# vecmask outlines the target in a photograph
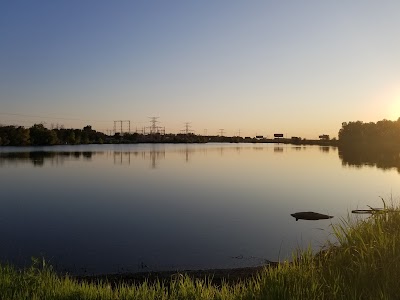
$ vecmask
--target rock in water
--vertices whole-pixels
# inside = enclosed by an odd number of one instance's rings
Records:
[[[299,219],[306,220],[314,220],[329,219],[334,217],[332,216],[331,216],[314,212],[298,212],[291,214],[296,220],[297,222]]]

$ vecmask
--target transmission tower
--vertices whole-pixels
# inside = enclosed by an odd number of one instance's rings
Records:
[[[183,133],[187,135],[192,132],[194,131],[192,130],[190,130],[191,125],[190,125],[191,123],[189,122],[184,123],[185,125],[185,129],[181,131],[183,132]]]
[[[119,121],[114,121],[114,133],[115,135],[118,131],[119,129],[119,133],[122,134],[127,132],[129,133],[131,132],[130,127],[130,120],[117,120]],[[128,128],[128,131],[124,131],[124,124],[126,124]],[[120,124],[119,125],[119,126],[116,125]]]
[[[219,129],[220,136],[224,136],[224,129]]]
[[[158,125],[156,124],[160,122],[156,120],[160,117],[149,117],[150,119],[151,126],[146,128],[149,128],[149,133],[152,134],[165,134],[165,127],[156,126]]]
[[[156,133],[158,128],[156,124],[158,123],[157,119],[160,117],[151,117],[150,119],[152,120],[150,121],[152,125],[150,127],[150,132],[151,134],[155,134]]]

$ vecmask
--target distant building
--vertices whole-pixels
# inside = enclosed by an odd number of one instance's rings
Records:
[[[274,138],[282,138],[285,136],[282,134],[274,134]]]
[[[256,138],[258,139],[262,139],[265,138],[261,135],[257,135]]]

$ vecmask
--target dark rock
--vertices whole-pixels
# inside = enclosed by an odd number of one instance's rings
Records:
[[[314,220],[329,219],[334,217],[332,216],[331,216],[314,212],[298,212],[291,214],[296,220],[297,222],[299,219],[306,220]]]

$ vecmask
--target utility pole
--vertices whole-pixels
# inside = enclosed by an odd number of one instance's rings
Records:
[[[119,130],[120,134],[123,134],[124,133],[123,128],[123,124],[125,124],[125,122],[128,126],[128,133],[132,132],[131,131],[130,126],[130,120],[116,120],[118,121],[114,121],[114,134],[117,133],[117,127],[119,123],[120,132]]]

